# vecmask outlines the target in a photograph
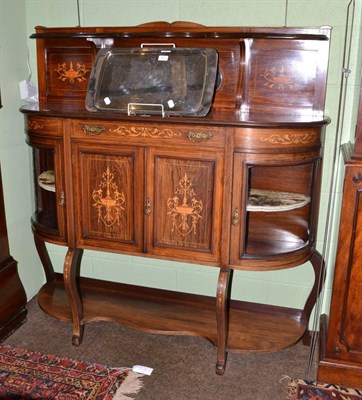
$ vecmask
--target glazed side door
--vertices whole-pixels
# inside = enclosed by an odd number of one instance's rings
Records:
[[[144,167],[144,151],[142,147],[122,146],[116,144],[109,146],[82,141],[74,141],[73,146],[73,176],[75,191],[76,214],[75,219],[77,225],[76,234],[77,246],[85,248],[93,248],[129,252],[141,252],[143,247],[143,217]]]
[[[221,214],[222,208],[224,156],[222,152],[213,151],[186,149],[179,150],[148,148],[146,156],[146,167],[147,173],[145,206],[146,222],[146,250],[148,254],[179,259],[196,260],[201,262],[218,263],[220,259]]]
[[[27,131],[27,143],[32,147],[33,159],[34,189],[35,211],[32,217],[32,224],[36,234],[53,243],[65,244],[67,240],[66,212],[67,204],[67,200],[65,194],[65,187],[63,153],[63,141],[61,137],[61,121],[43,118],[32,118],[28,118]]]
[[[318,152],[313,151],[292,155],[280,154],[252,154],[234,153],[234,165],[230,260],[232,265],[246,269],[278,269],[295,265],[309,258],[314,247],[319,195],[320,158]]]

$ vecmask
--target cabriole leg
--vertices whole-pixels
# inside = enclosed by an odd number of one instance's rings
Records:
[[[225,369],[227,354],[226,349],[228,334],[228,308],[230,289],[230,285],[232,277],[232,271],[228,269],[221,269],[219,274],[217,290],[216,303],[217,325],[217,335],[218,339],[217,346],[217,356],[216,373],[219,375],[223,375]]]
[[[319,252],[315,251],[312,256],[310,260],[313,268],[315,277],[314,284],[303,309],[302,318],[307,327],[309,321],[312,310],[315,305],[323,287],[325,278],[325,263],[323,258]],[[310,333],[307,329],[303,337],[303,344],[308,345],[310,344],[311,336],[310,338]]]
[[[315,251],[311,257],[310,261],[314,270],[315,278],[313,287],[305,304],[303,312],[303,317],[307,323],[308,322],[310,315],[317,300],[320,294],[324,284],[325,274],[325,263],[322,256],[319,252]]]
[[[44,241],[38,238],[38,237],[34,232],[34,240],[36,248],[42,264],[45,274],[47,283],[54,281],[55,274],[54,273],[54,269],[51,261]]]
[[[73,249],[69,248],[66,255],[64,266],[64,285],[67,292],[68,297],[70,304],[72,314],[73,328],[72,344],[76,346],[80,345],[82,340],[84,327],[82,322],[83,318],[83,309],[78,286],[77,285],[77,277],[79,273],[80,266],[81,260],[83,254],[83,250],[79,249]]]

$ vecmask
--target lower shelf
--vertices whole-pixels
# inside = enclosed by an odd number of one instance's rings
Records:
[[[109,320],[146,332],[174,335],[189,335],[202,337],[217,345],[216,317],[216,300],[212,297],[202,296],[122,284],[86,278],[80,278],[80,287],[83,304],[84,324],[99,320]],[[236,301],[230,301],[229,331],[227,350],[235,352],[264,352],[277,351],[291,346],[298,342],[306,331],[306,322],[301,319],[302,310]],[[66,292],[63,285],[62,275],[57,274],[54,281],[43,286],[38,295],[38,302],[43,311],[60,320],[71,322],[72,318]]]

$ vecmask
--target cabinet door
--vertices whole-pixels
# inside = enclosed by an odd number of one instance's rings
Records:
[[[147,230],[147,253],[174,258],[213,262],[218,262],[220,258],[220,245],[223,157],[222,153],[183,151],[165,151],[150,149],[147,158],[147,168],[148,172],[145,207]]]
[[[362,362],[362,305],[361,301],[362,285],[362,271],[361,267],[362,257],[361,245],[362,241],[362,166],[347,165],[345,175],[340,229],[339,234],[333,289],[327,338],[326,357],[356,364],[359,369]]]
[[[33,149],[33,168],[35,196],[35,211],[32,217],[32,223],[36,232],[52,242],[53,241],[61,243],[66,240],[66,224],[65,214],[66,204],[64,180],[64,170],[61,158],[62,150],[62,142],[58,140],[48,139],[43,139],[39,140],[34,137],[30,137],[29,142]]]
[[[103,146],[88,144],[75,143],[74,180],[73,184],[76,189],[75,195],[77,230],[77,241],[80,246],[111,250],[138,251],[142,250],[142,202],[144,187],[143,176],[144,154],[141,148],[114,146]]]
[[[233,203],[232,209],[231,240],[231,264],[248,269],[275,269],[293,266],[304,261],[309,257],[314,248],[318,206],[319,200],[319,180],[320,160],[318,156],[312,154],[289,157],[291,161],[285,161],[288,155],[249,155],[238,153],[234,158]]]

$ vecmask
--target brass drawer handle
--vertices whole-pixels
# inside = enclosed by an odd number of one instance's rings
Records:
[[[65,203],[65,196],[64,191],[62,191],[59,193],[58,204],[59,206],[64,207]]]
[[[106,130],[105,127],[101,126],[84,125],[81,129],[82,129],[85,134],[88,134],[92,136],[96,136],[101,134],[102,133]]]
[[[237,226],[238,225],[240,221],[239,214],[239,208],[236,208],[234,211],[232,220],[232,224],[235,226]]]
[[[149,216],[151,213],[151,201],[148,197],[146,200],[145,211],[144,211],[147,216]]]
[[[189,132],[188,132],[187,136],[190,141],[199,142],[206,141],[210,140],[213,136],[214,135],[210,132],[203,132],[191,131]]]

